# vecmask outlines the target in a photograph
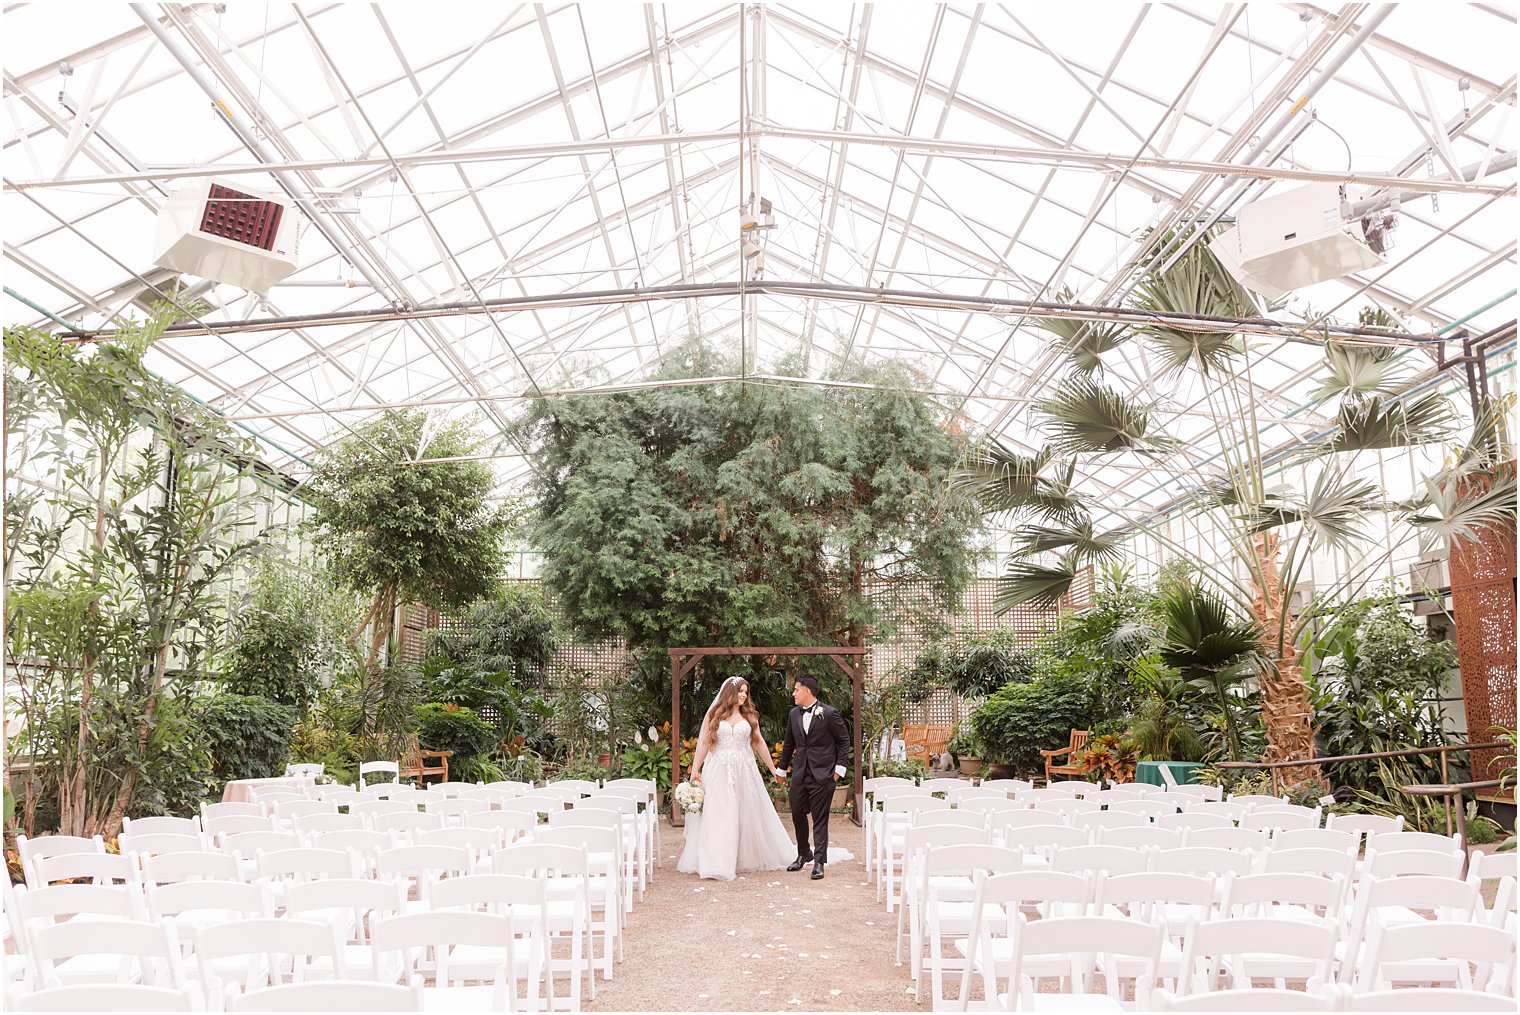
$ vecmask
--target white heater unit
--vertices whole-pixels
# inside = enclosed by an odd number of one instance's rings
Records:
[[[1215,238],[1209,246],[1224,267],[1243,285],[1272,301],[1293,290],[1375,267],[1387,262],[1365,241],[1362,222],[1343,218],[1341,190],[1337,184],[1313,184],[1241,206],[1235,224]]]
[[[282,196],[259,191],[228,179],[205,178],[173,192],[158,216],[154,259],[157,266],[262,293],[294,272],[297,265],[297,219],[290,201]]]

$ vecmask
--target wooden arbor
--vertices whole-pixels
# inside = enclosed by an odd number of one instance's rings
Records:
[[[672,788],[681,782],[680,751],[681,679],[697,665],[702,656],[828,656],[851,679],[853,702],[852,759],[857,776],[852,785],[851,802],[851,818],[860,825],[860,798],[862,781],[858,776],[863,770],[863,750],[861,720],[863,685],[861,661],[867,650],[863,647],[778,647],[670,648],[673,696],[671,746]],[[672,824],[678,826],[684,825],[681,809],[672,796],[671,804]]]

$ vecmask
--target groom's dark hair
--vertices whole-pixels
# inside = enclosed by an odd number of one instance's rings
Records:
[[[806,687],[811,691],[815,698],[820,695],[820,686],[818,680],[813,676],[806,674],[802,674],[795,677],[795,683],[800,684]]]

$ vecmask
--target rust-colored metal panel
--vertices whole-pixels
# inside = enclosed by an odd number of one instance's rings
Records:
[[[1449,563],[1456,634],[1469,739],[1476,742],[1492,740],[1494,728],[1514,729],[1516,725],[1516,561],[1517,545],[1515,524],[1511,523],[1499,528],[1485,527],[1476,540],[1459,540],[1451,545]],[[1473,751],[1472,778],[1477,781],[1499,777],[1501,766],[1496,763],[1501,750]]]

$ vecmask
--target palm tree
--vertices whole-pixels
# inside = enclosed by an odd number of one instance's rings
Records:
[[[1386,563],[1375,555],[1338,575],[1330,590],[1294,617],[1289,604],[1317,551],[1359,551],[1368,519],[1389,511],[1400,522],[1448,538],[1515,517],[1515,475],[1496,467],[1508,450],[1498,435],[1504,412],[1490,409],[1480,416],[1471,445],[1444,472],[1429,478],[1418,502],[1392,505],[1382,489],[1356,474],[1357,454],[1444,441],[1452,433],[1453,411],[1443,394],[1420,394],[1393,350],[1326,343],[1326,370],[1316,398],[1340,400],[1336,422],[1326,438],[1271,448],[1263,445],[1250,343],[1206,319],[1257,317],[1254,299],[1226,273],[1204,243],[1194,243],[1172,267],[1137,284],[1134,304],[1143,309],[1195,315],[1199,326],[1148,325],[1122,332],[1083,330],[1066,318],[1040,321],[1072,357],[1073,373],[1036,410],[1048,445],[1034,456],[1013,456],[1019,468],[997,468],[992,451],[968,460],[956,478],[992,513],[1034,522],[1016,545],[1000,583],[996,604],[1001,612],[1023,603],[1052,605],[1060,601],[1084,567],[1121,557],[1131,536],[1144,532],[1175,556],[1195,557],[1157,524],[1135,517],[1097,532],[1094,521],[1105,517],[1076,489],[1075,466],[1128,454],[1165,474],[1179,493],[1176,510],[1206,517],[1222,532],[1221,547],[1236,561],[1196,561],[1194,570],[1218,600],[1252,619],[1264,662],[1255,676],[1261,686],[1268,761],[1314,758],[1313,716],[1304,669],[1297,652],[1298,633],[1322,602],[1353,597]],[[1190,373],[1203,382],[1203,403],[1219,441],[1217,474],[1202,482],[1200,465],[1187,461],[1191,449],[1160,429],[1157,408],[1098,380],[1101,353],[1138,339],[1148,343],[1161,382]],[[1274,470],[1283,464],[1301,466],[1314,477],[1302,491],[1275,484]],[[1319,776],[1307,765],[1294,782]]]
[[[1220,708],[1229,760],[1241,760],[1242,739],[1231,698],[1231,690],[1252,678],[1260,678],[1268,667],[1263,665],[1261,629],[1253,619],[1236,616],[1224,598],[1204,589],[1192,581],[1171,586],[1161,594],[1163,626],[1160,648],[1161,660],[1192,685],[1212,694]]]

